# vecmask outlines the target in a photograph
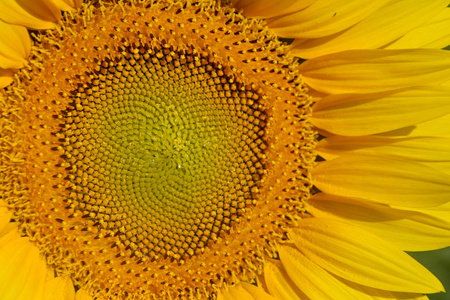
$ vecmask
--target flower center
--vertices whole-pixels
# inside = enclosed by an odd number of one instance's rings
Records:
[[[259,95],[245,88],[231,77],[225,75],[222,66],[211,63],[212,57],[158,49],[129,48],[123,51],[116,61],[98,61],[99,68],[88,75],[90,80],[75,90],[72,107],[64,112],[64,128],[59,133],[64,136],[64,155],[73,166],[69,175],[74,185],[70,199],[74,209],[96,223],[103,236],[115,235],[138,255],[163,255],[179,259],[201,250],[211,241],[216,241],[219,235],[228,232],[233,221],[251,205],[258,190],[257,183],[263,172],[261,157],[265,148],[263,127],[266,116],[259,108]]]

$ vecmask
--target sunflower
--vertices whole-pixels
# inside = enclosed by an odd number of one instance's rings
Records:
[[[438,249],[450,246],[449,198],[450,194],[450,53],[442,49],[450,44],[448,1],[387,0],[373,1],[273,1],[269,0],[203,1],[47,1],[31,2],[12,0],[0,3],[2,42],[0,50],[1,91],[0,284],[5,299],[313,299],[428,299],[424,294],[444,291],[438,279],[404,252]],[[34,29],[31,41],[25,28]]]

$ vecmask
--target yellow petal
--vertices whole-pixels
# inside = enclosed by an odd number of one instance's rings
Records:
[[[396,49],[429,48],[440,49],[450,45],[450,33],[448,29],[450,26],[450,8],[446,8],[428,22],[412,30],[397,40],[385,47],[385,49]]]
[[[306,208],[309,213],[318,218],[324,218],[333,219],[355,225],[373,233],[401,249],[405,251],[427,251],[446,247],[450,245],[450,212],[447,213],[448,219],[447,221],[435,217],[429,214],[418,212],[395,209],[388,206],[335,196],[322,193],[318,193],[308,200]]]
[[[443,0],[393,0],[383,7],[377,10],[365,19],[347,30],[326,37],[304,41],[294,42],[292,52],[297,56],[308,59],[310,58],[337,52],[355,49],[376,49],[386,45],[401,37],[413,29],[422,25],[447,7],[449,1]]]
[[[343,94],[327,96],[313,106],[313,114],[311,121],[314,125],[329,132],[340,135],[347,136],[357,136],[368,135],[390,131],[438,118],[450,113],[450,101],[448,101],[450,93],[450,87],[419,87],[407,88],[382,92],[362,94]]]
[[[370,299],[379,300],[400,300],[398,299],[405,300],[426,300],[429,298],[422,294],[412,293],[408,293],[394,292],[377,289],[372,288],[364,286],[342,279],[341,281],[346,284],[351,288],[352,288],[354,292],[360,295],[364,295],[360,297],[365,297],[370,296]]]
[[[75,300],[94,300],[94,299],[89,293],[82,289],[81,289],[77,291],[75,296]]]
[[[409,207],[419,207],[423,208],[437,206],[448,202],[450,198],[450,176],[426,166],[417,163],[404,160],[397,160],[373,156],[353,155],[347,155],[328,161],[322,162],[311,171],[314,183],[322,192],[339,196],[359,198],[372,202]]]
[[[42,300],[44,290],[46,275],[46,263],[40,256],[37,247],[31,244],[28,239],[20,237],[18,233],[14,231],[10,231],[9,233],[0,237],[0,290],[2,294],[1,300],[10,300],[25,299]]]
[[[0,212],[0,238],[5,235],[9,233],[13,230],[17,230],[17,226],[14,225],[16,224],[11,223],[10,220],[12,216],[12,212],[11,212],[7,209],[5,207],[1,207]]]
[[[374,296],[373,299],[376,300],[393,300],[397,299],[406,300],[429,300],[429,298],[425,295],[421,294],[405,293],[392,293],[384,292],[389,295],[383,296]]]
[[[408,50],[360,50],[348,51],[322,56],[306,61],[300,65],[300,69],[306,83],[314,89],[320,92],[329,94],[350,93],[365,93],[382,91],[419,85],[440,85],[450,78],[450,52],[445,50],[431,49],[410,49]]]
[[[50,0],[51,3],[61,10],[66,11],[72,10],[72,9],[81,7],[81,1],[83,0]]]
[[[8,208],[9,207],[7,203],[4,200],[0,199],[0,216],[1,216],[9,211]],[[0,94],[0,99],[3,100],[2,96]]]
[[[47,286],[47,282],[48,282],[56,277],[55,270],[54,268],[48,265],[47,266],[46,280],[46,284]]]
[[[450,138],[450,114],[422,123],[392,131],[381,134],[379,134],[383,136],[396,137],[402,136],[417,137],[443,137]]]
[[[223,300],[234,300],[238,299],[247,300],[255,300],[255,299],[249,292],[241,286],[237,285],[238,286],[231,286],[226,290],[222,293],[221,298],[223,297]],[[258,299],[256,299],[256,300],[260,300]]]
[[[347,280],[363,285],[379,289],[402,292],[423,293],[431,293],[443,291],[442,285],[429,271],[403,252],[373,234],[354,226],[334,220],[328,219],[311,218],[298,221],[298,228],[291,234],[296,245],[309,259],[328,271]]]
[[[376,155],[386,157],[401,158],[421,162],[433,161],[440,162],[450,161],[450,138],[424,137],[392,138],[394,137],[380,136],[344,137],[332,135],[320,141],[317,145],[316,149],[319,155],[328,160],[350,153]]]
[[[314,2],[306,8],[296,12],[267,20],[270,28],[279,36],[290,38],[319,38],[339,32],[354,25],[362,20],[387,3],[389,0],[372,1],[360,0],[349,0],[345,1],[339,0],[319,0]]]
[[[27,0],[2,0],[0,3],[0,19],[7,23],[20,25],[34,29],[46,29],[53,28],[59,20],[61,15],[58,8],[48,0],[35,0],[31,1]]]
[[[254,299],[259,300],[275,300],[277,299],[270,295],[260,287],[258,287],[252,284],[244,282],[241,283],[241,284],[244,289],[250,294],[252,295]]]
[[[303,1],[291,0],[283,0],[279,1],[267,0],[231,0],[232,6],[238,10],[243,10],[243,14],[248,17],[268,18],[292,13],[296,11],[301,10],[308,6],[317,0],[307,0]]]
[[[0,88],[3,88],[7,86],[12,83],[14,74],[12,71],[12,70],[0,68]]]
[[[265,282],[270,293],[272,295],[277,299],[288,300],[303,300],[307,298],[302,291],[298,289],[294,282],[293,283],[286,271],[282,267],[278,267],[270,262],[266,262],[264,266],[264,274]]]
[[[449,219],[450,209],[450,202],[448,202],[442,205],[428,208],[408,208],[408,210],[414,211],[428,215],[433,216],[431,217],[437,218],[444,222],[449,222],[450,218]],[[406,209],[404,207],[392,205],[392,207],[398,209],[402,210]]]
[[[446,161],[448,162],[423,162],[423,164],[432,168],[440,171],[448,175],[450,175],[450,162]]]
[[[67,276],[63,277],[60,276],[52,279],[46,282],[45,285],[44,300],[71,300],[75,299],[75,291],[74,286],[71,279]]]
[[[4,69],[15,68],[22,68],[26,62],[31,49],[31,41],[29,37],[28,31],[23,26],[13,25],[0,21],[0,68]]]
[[[311,299],[319,299],[324,300],[328,299],[333,300],[348,300],[353,299],[358,300],[367,299],[371,299],[370,297],[362,298],[356,296],[349,287],[341,282],[329,273],[324,270],[305,257],[302,253],[295,249],[290,247],[279,247],[278,251],[282,262],[288,274],[292,280],[303,293]]]

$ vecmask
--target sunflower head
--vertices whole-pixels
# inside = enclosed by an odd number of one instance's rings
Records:
[[[166,3],[144,1],[129,3],[84,5],[78,12],[66,15],[60,28],[37,35],[30,66],[19,72],[17,81],[6,90],[7,121],[14,123],[14,130],[4,138],[14,142],[17,160],[4,159],[7,170],[8,203],[16,208],[14,218],[20,225],[21,231],[33,240],[58,274],[71,276],[77,285],[105,296],[132,297],[186,297],[215,295],[220,287],[242,280],[253,281],[262,273],[264,257],[277,257],[275,245],[287,239],[287,231],[296,221],[311,187],[309,172],[314,163],[314,134],[308,121],[311,101],[305,93],[295,59],[286,54],[286,47],[258,21],[248,20],[231,9],[221,7],[214,2]],[[21,187],[13,190],[8,187],[13,185]]]

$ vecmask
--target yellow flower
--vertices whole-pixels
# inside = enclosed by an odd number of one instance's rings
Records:
[[[41,1],[36,4],[14,0],[0,4],[1,23],[0,68],[11,79],[2,79],[0,129],[1,170],[0,207],[0,290],[7,299],[328,299],[428,299],[423,294],[444,291],[438,279],[402,251],[423,251],[450,246],[449,202],[450,190],[450,52],[441,49],[450,42],[448,1],[353,1],[237,0],[230,3],[246,16],[214,1],[106,1],[83,4],[67,1]],[[35,33],[31,46],[24,28],[46,29],[59,22],[58,27]],[[59,9],[82,6],[59,20]],[[278,41],[278,37],[295,39],[289,46]],[[10,69],[19,69],[13,80]]]

